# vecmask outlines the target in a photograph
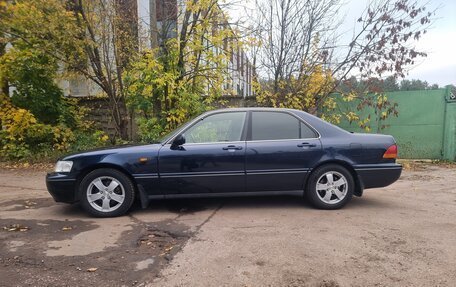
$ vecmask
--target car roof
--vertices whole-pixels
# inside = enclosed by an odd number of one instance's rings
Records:
[[[203,117],[216,113],[225,112],[238,112],[259,111],[280,112],[285,112],[297,114],[295,113],[303,113],[307,114],[308,113],[299,110],[284,108],[280,108],[260,107],[242,107],[240,108],[225,108],[208,111],[202,114]]]
[[[239,107],[235,108],[224,108],[213,110],[206,112],[206,114],[219,112],[228,111],[286,111],[290,112],[293,111],[302,112],[302,111],[294,109],[284,108],[280,108],[262,107]]]

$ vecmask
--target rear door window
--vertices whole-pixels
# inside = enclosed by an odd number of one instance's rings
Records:
[[[316,133],[304,123],[300,121],[295,117],[289,114],[280,112],[252,112],[252,123],[251,140],[272,140],[289,139],[312,138],[317,138]]]

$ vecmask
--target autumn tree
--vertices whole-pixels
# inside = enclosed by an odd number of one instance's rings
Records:
[[[0,36],[0,76],[2,89],[4,96],[9,96],[9,100],[14,106],[28,110],[41,122],[47,124],[65,124],[69,127],[75,127],[75,122],[74,115],[70,110],[72,109],[70,100],[64,98],[62,90],[58,86],[56,82],[59,67],[57,59],[45,51],[40,49],[36,49],[30,42],[20,37],[15,35],[14,27],[6,25],[12,21],[11,17],[19,17],[30,12],[22,8],[20,3],[14,6],[12,1],[3,1],[0,7]]]
[[[371,2],[359,17],[351,38],[348,42],[342,43],[343,38],[338,32],[337,27],[340,23],[337,16],[342,4],[337,0],[308,1],[288,0],[257,0],[258,14],[255,18],[257,35],[261,40],[261,50],[256,54],[259,73],[263,78],[260,103],[273,106],[297,107],[315,113],[322,108],[331,109],[335,104],[329,96],[332,92],[337,92],[342,83],[354,75],[358,79],[381,78],[385,76],[404,77],[408,68],[419,58],[427,55],[415,49],[415,44],[425,32],[431,21],[432,12],[428,12],[425,5],[412,0],[384,0]],[[366,94],[367,90],[357,94],[356,98],[361,98]]]
[[[230,62],[233,54],[241,48],[242,44],[224,11],[224,6],[216,0],[199,1],[195,0],[190,0],[181,5],[175,4],[167,7],[159,7],[162,12],[159,19],[160,25],[151,24],[152,27],[162,27],[151,31],[152,37],[152,47],[144,48],[125,78],[129,94],[128,101],[138,114],[139,127],[144,140],[155,139],[195,115],[211,107],[212,103],[225,93],[231,93],[225,87],[226,83],[230,82]]]
[[[137,26],[136,11],[132,1],[104,0],[89,1],[83,0],[40,0],[22,1],[18,0],[7,4],[6,9],[7,17],[2,17],[0,25],[9,42],[15,42],[20,41],[22,45],[26,45],[36,53],[40,53],[49,57],[63,67],[65,72],[81,75],[88,79],[100,89],[102,95],[106,97],[112,114],[112,120],[116,129],[116,135],[123,139],[129,138],[128,131],[129,116],[126,107],[123,74],[129,64],[129,58],[135,54],[137,43]]]
[[[160,21],[160,25],[152,23],[148,32],[150,36],[150,47],[140,47],[138,39],[139,32],[135,1],[107,0],[90,1],[86,0],[17,0],[5,6],[9,17],[2,17],[2,31],[10,42],[19,40],[25,45],[55,60],[66,74],[82,75],[98,87],[101,95],[105,96],[109,104],[117,136],[123,139],[129,139],[128,128],[131,118],[127,106],[127,95],[134,95],[129,101],[132,107],[140,110],[144,118],[152,117],[167,129],[174,127],[189,116],[188,110],[191,106],[192,113],[200,112],[201,103],[209,104],[215,97],[224,93],[223,85],[229,78],[228,65],[229,59],[240,43],[223,9],[227,5],[215,0],[195,1],[151,1],[151,9],[163,11],[161,19],[151,18]],[[162,73],[158,75],[150,69],[155,63],[162,68]],[[140,106],[135,104],[141,95],[144,100]],[[149,105],[151,109],[143,109]]]

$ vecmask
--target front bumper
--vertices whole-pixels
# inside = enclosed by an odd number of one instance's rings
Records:
[[[357,174],[359,179],[362,183],[365,189],[370,188],[378,188],[387,186],[393,183],[399,179],[402,171],[402,165],[394,163],[392,164],[363,165],[355,166],[354,168]]]
[[[49,192],[56,202],[73,203],[77,201],[76,192],[76,179],[71,177],[67,174],[55,173],[48,173],[46,176],[46,185]]]

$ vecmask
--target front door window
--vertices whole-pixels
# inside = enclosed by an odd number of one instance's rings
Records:
[[[202,143],[225,142],[233,142],[241,140],[246,114],[245,112],[228,112],[211,115],[203,119],[188,129],[184,134],[187,143]]]

